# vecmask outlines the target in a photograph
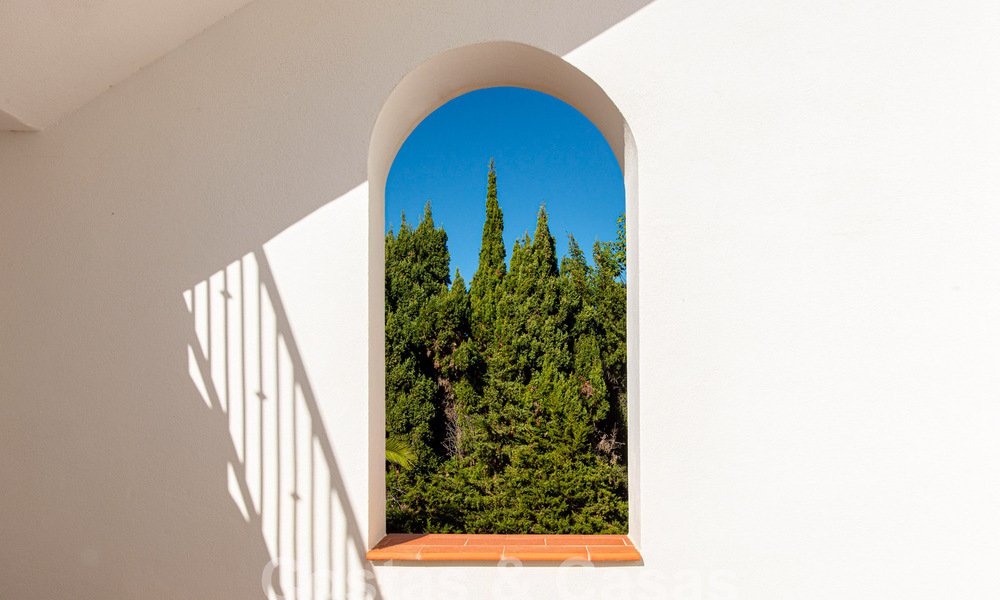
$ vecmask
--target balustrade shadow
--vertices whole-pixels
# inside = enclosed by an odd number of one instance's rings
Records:
[[[188,348],[189,373],[208,409],[220,415],[233,444],[228,463],[229,494],[247,522],[260,529],[271,561],[262,565],[262,587],[271,598],[314,600],[355,597],[382,598],[373,574],[365,559],[366,546],[340,472],[271,271],[262,248],[257,248],[183,293],[193,327]]]

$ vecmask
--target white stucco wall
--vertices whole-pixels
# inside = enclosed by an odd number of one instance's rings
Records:
[[[1000,117],[1000,44],[994,34],[1000,8],[985,2],[915,6],[911,3],[651,2],[357,3],[258,0],[43,133],[0,133],[0,576],[4,598],[241,598],[261,596],[261,572],[277,552],[332,569],[338,597],[373,589],[383,598],[553,597],[746,598],[987,598],[1000,594],[1000,440],[1000,204]],[[367,579],[358,553],[369,538],[368,415],[368,146],[375,119],[396,83],[423,61],[452,48],[492,40],[517,40],[563,57],[600,85],[629,121],[638,149],[640,461],[642,566],[590,569],[378,566]],[[312,587],[283,584],[286,597],[311,597]]]

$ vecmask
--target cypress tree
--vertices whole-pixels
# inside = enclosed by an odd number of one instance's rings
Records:
[[[430,350],[432,343],[425,334],[426,308],[447,286],[450,280],[447,233],[434,225],[429,201],[420,222],[414,229],[403,216],[398,234],[388,233],[386,237],[386,434],[388,438],[403,440],[413,449],[418,469],[401,470],[394,466],[387,475],[387,518],[394,527],[411,528],[414,515],[410,509],[416,504],[410,492],[424,488],[427,474],[436,470],[441,460],[437,441],[444,426],[441,391]]]
[[[447,259],[445,244],[446,236],[443,230],[434,231],[432,220],[428,223],[429,205],[425,210],[425,217],[415,230],[407,221],[404,214],[398,233],[394,236],[391,231],[386,237],[386,391],[387,433],[390,437],[405,440],[415,452],[422,463],[431,458],[433,441],[432,426],[435,420],[434,393],[434,381],[429,374],[418,329],[420,309],[440,286],[448,275],[431,266]],[[442,250],[446,253],[444,257],[436,256]]]
[[[548,227],[546,211],[543,207],[539,209],[534,241],[527,234],[515,243],[511,261],[511,270],[503,284],[503,292],[497,305],[496,341],[488,357],[492,378],[527,383],[533,372],[540,370],[544,362],[551,362],[560,370],[568,365],[568,337],[564,323],[560,320],[560,293],[554,241]]]
[[[497,191],[497,181],[494,162],[491,158],[489,166],[486,205],[486,219],[484,223],[477,271],[473,278],[469,294],[472,313],[472,324],[471,337],[475,342],[478,350],[484,351],[488,342],[493,338],[493,330],[496,319],[496,304],[499,298],[499,289],[507,273],[506,264],[506,252],[503,240],[503,214],[498,202]]]

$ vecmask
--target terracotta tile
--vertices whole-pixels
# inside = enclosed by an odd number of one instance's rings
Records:
[[[584,543],[588,546],[624,546],[625,544],[624,540],[626,536],[620,535],[584,535],[583,538]]]
[[[469,536],[466,546],[498,545],[501,546],[505,544],[507,536],[502,534],[475,534]]]
[[[504,547],[503,559],[518,559],[524,561],[562,561],[572,558],[584,560],[588,558],[587,548],[580,546],[550,546],[528,545],[510,545]]]
[[[639,553],[634,547],[625,546],[623,545],[619,547],[613,546],[588,546],[589,556],[589,560],[593,562],[606,561],[637,561],[642,559]]]
[[[505,542],[507,545],[530,546],[534,545],[543,546],[545,545],[545,535],[508,535]]]
[[[398,545],[379,549],[373,549],[366,554],[366,558],[370,560],[417,560],[420,552],[424,546],[412,545]]]
[[[414,541],[418,540],[424,536],[424,534],[387,534],[376,546],[376,548],[406,544],[410,545],[414,545]],[[421,545],[418,541],[415,545]]]
[[[640,561],[640,555],[626,535],[519,535],[415,534],[389,534],[365,555],[371,560],[492,561],[515,558],[524,561],[563,561],[571,558],[595,561]]]
[[[465,546],[469,536],[468,534],[427,534],[420,538],[420,543],[425,546]]]
[[[581,546],[585,545],[583,540],[584,536],[580,535],[554,535],[552,536],[545,536],[545,541],[547,546]]]
[[[502,558],[503,552],[503,547],[499,545],[488,546],[484,545],[476,546],[461,546],[457,547],[441,546],[425,546],[419,555],[419,560],[469,560],[498,561]]]

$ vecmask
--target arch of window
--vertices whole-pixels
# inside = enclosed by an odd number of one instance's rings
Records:
[[[639,260],[636,146],[631,130],[620,111],[599,85],[584,73],[560,57],[534,47],[514,42],[488,42],[448,51],[425,61],[404,77],[387,98],[373,128],[368,157],[369,206],[368,211],[368,373],[368,544],[370,548],[385,536],[385,444],[384,231],[385,184],[395,156],[407,137],[422,120],[443,104],[465,93],[484,88],[502,86],[523,87],[548,94],[573,106],[591,121],[606,139],[619,164],[624,180],[626,210],[628,310],[627,322],[628,374],[627,406],[628,432],[629,537],[638,546],[640,542],[639,413],[638,298]]]

